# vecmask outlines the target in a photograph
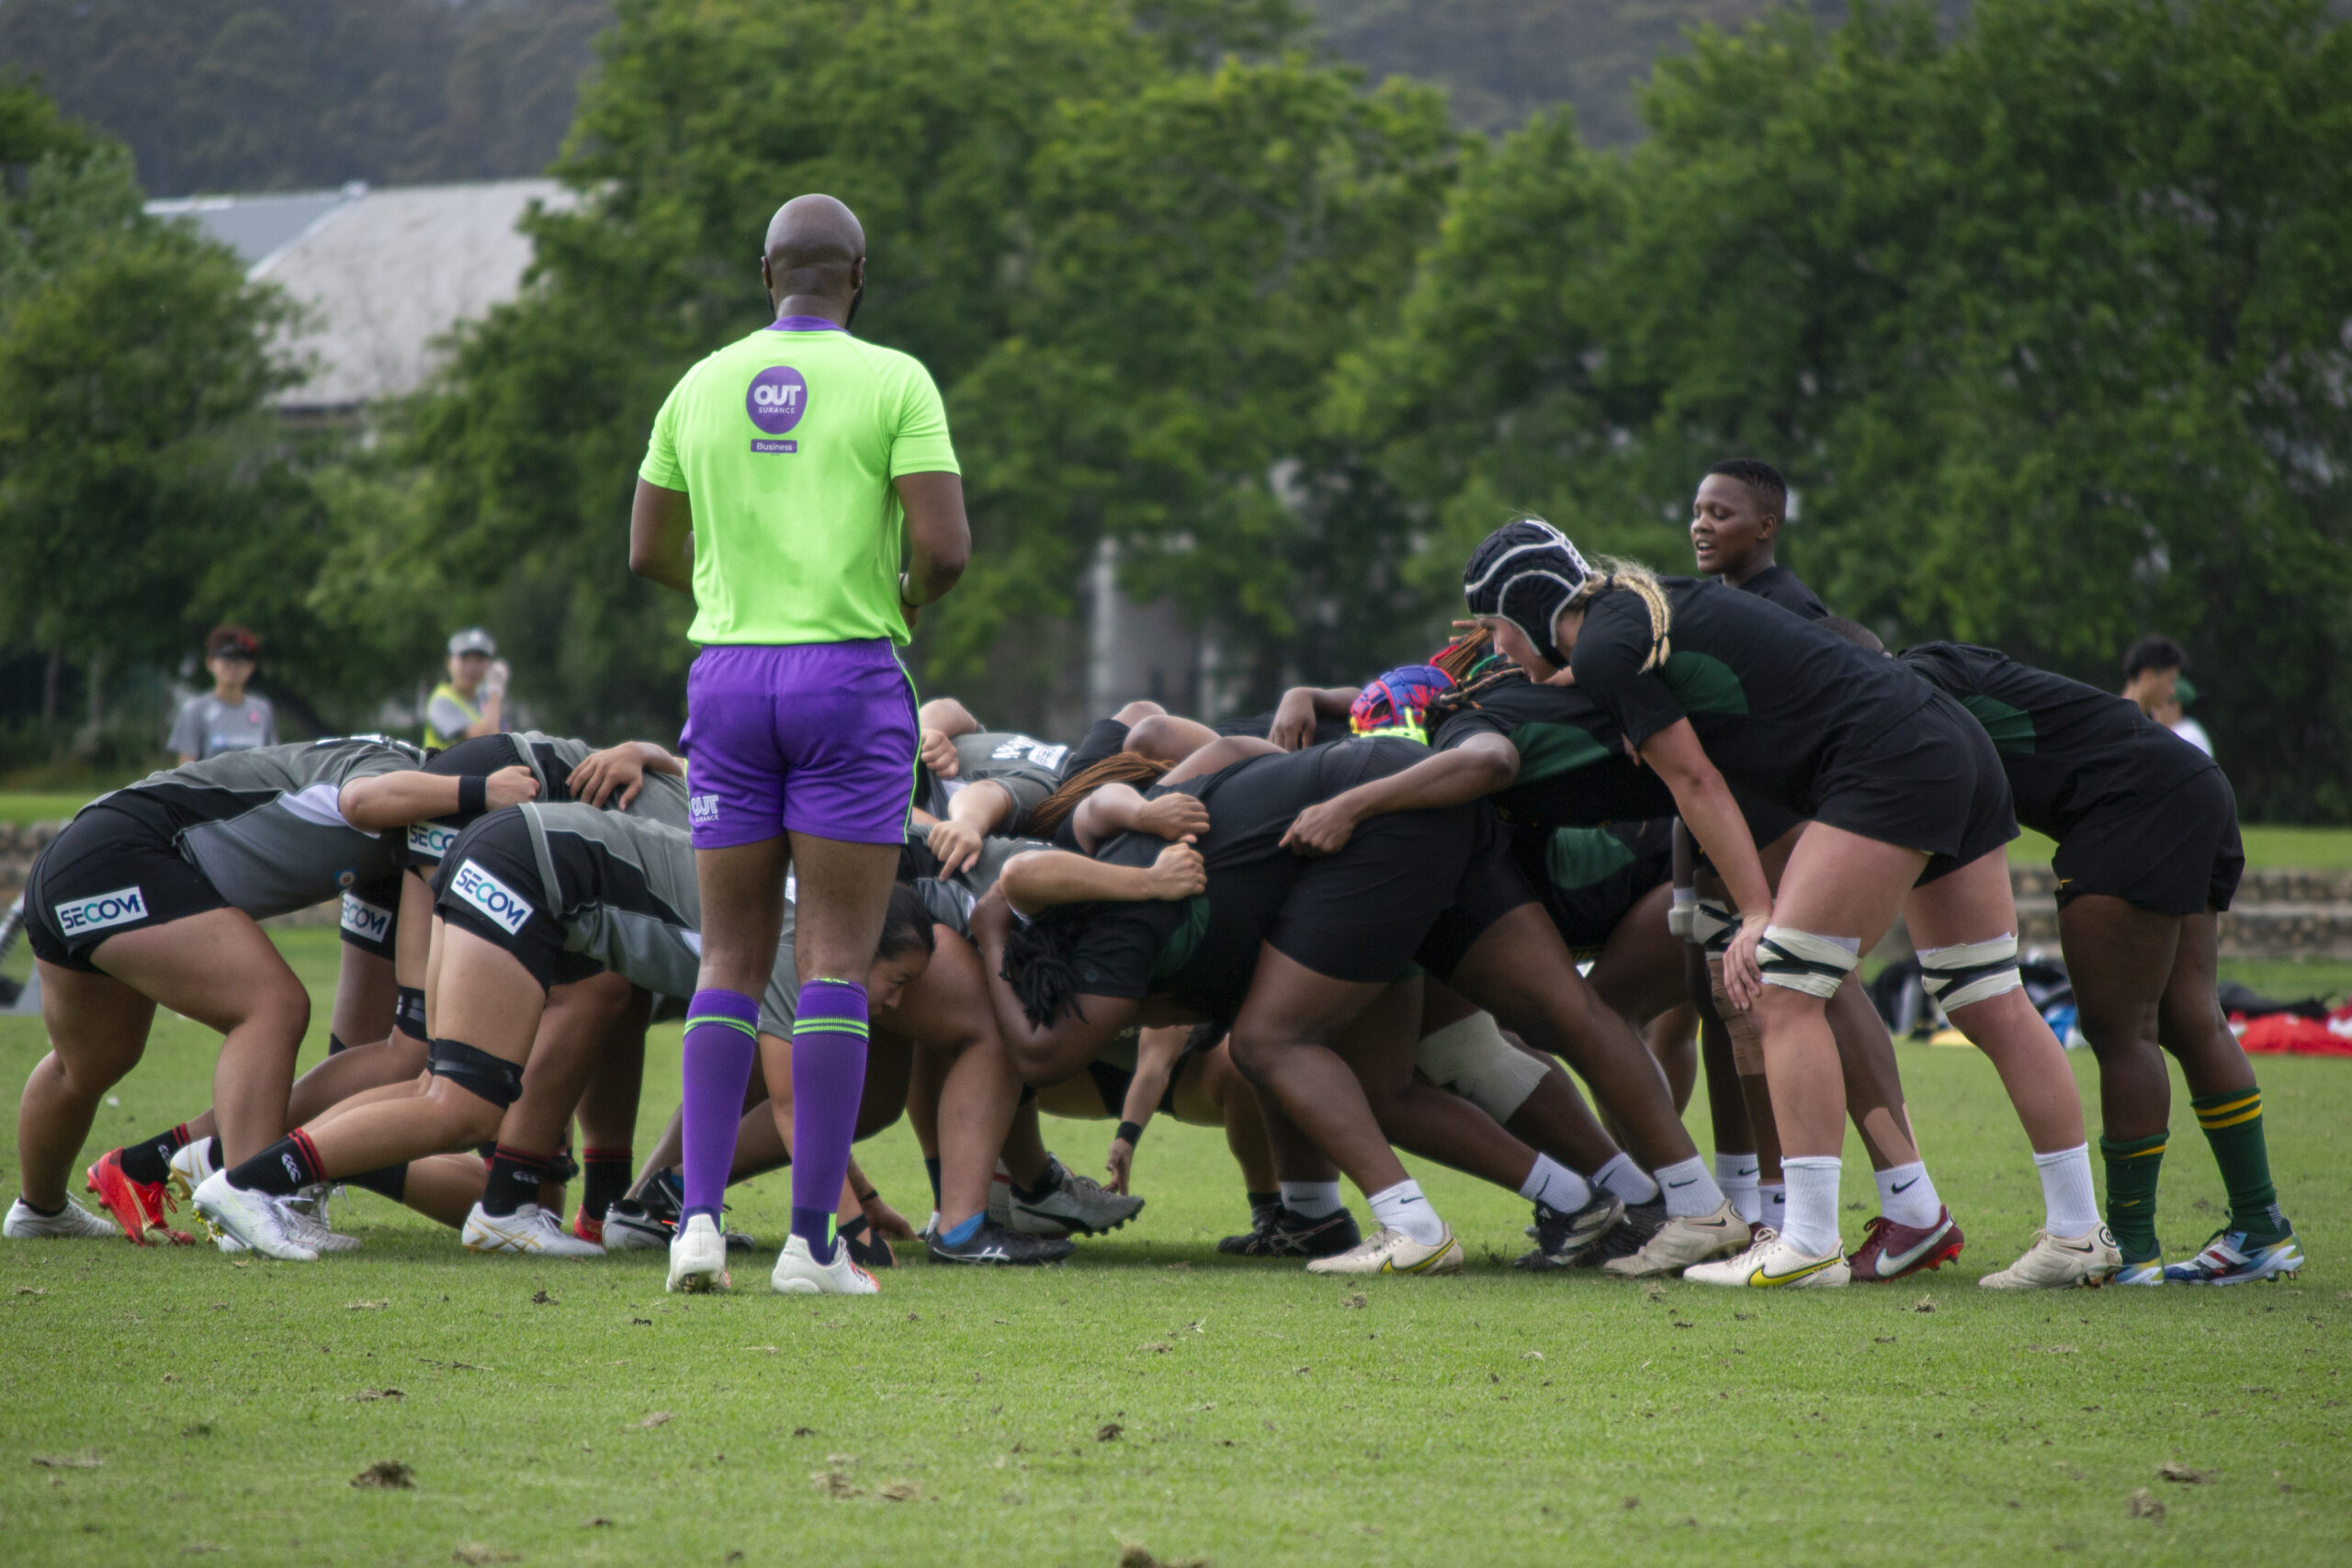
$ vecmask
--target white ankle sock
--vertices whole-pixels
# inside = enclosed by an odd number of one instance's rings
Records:
[[[2073,1237],[2086,1234],[2098,1224],[2099,1219],[2086,1144],[2064,1150],[2033,1156],[2043,1190],[2046,1213],[2045,1228],[2052,1236]]]
[[[1909,1164],[1873,1173],[1879,1190],[1882,1214],[1894,1223],[1916,1228],[1930,1227],[1936,1223],[1943,1206],[1922,1161]]]
[[[1806,1257],[1818,1258],[1839,1248],[1838,1205],[1841,1157],[1826,1156],[1784,1156],[1782,1163],[1788,1194],[1786,1225],[1781,1234],[1791,1247]]]
[[[1409,1179],[1367,1197],[1377,1225],[1398,1231],[1423,1246],[1435,1246],[1445,1235],[1445,1225],[1424,1196],[1417,1182]]]
[[[1685,1160],[1658,1169],[1655,1174],[1657,1184],[1664,1190],[1667,1213],[1670,1217],[1695,1217],[1716,1213],[1724,1204],[1724,1197],[1702,1158],[1695,1155]]]
[[[1626,1154],[1620,1153],[1589,1177],[1591,1185],[1612,1194],[1629,1205],[1654,1201],[1659,1197],[1659,1190],[1655,1181],[1636,1166]]]
[[[1758,1184],[1759,1219],[1757,1223],[1779,1232],[1786,1225],[1787,1187],[1784,1181]]]
[[[1320,1219],[1329,1217],[1342,1208],[1340,1183],[1336,1180],[1315,1182],[1282,1181],[1278,1183],[1282,1200],[1285,1206],[1305,1218]]]
[[[1758,1190],[1758,1163],[1756,1155],[1717,1152],[1714,1156],[1714,1168],[1717,1183],[1742,1220],[1751,1224],[1758,1223],[1761,1210]]]
[[[1593,1190],[1582,1177],[1562,1166],[1546,1155],[1538,1153],[1529,1174],[1519,1189],[1521,1197],[1544,1203],[1559,1213],[1573,1213],[1588,1206],[1593,1200]]]

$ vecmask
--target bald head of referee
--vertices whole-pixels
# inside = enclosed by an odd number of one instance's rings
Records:
[[[910,355],[851,336],[867,273],[866,237],[854,214],[834,197],[808,193],[786,203],[768,223],[761,265],[772,321],[687,369],[655,418],[629,527],[631,570],[695,598],[690,638],[702,646],[687,675],[690,815],[701,910],[702,965],[683,1044],[684,1209],[672,1251],[671,1289],[707,1288],[726,1280],[726,1249],[717,1224],[754,1050],[760,1005],[781,937],[787,868],[796,874],[795,953],[799,978],[788,1080],[769,1086],[791,1120],[793,1230],[773,1280],[778,1291],[865,1294],[876,1288],[835,1245],[831,1224],[862,1097],[868,1021],[866,991],[910,807],[918,730],[913,687],[897,658],[919,610],[955,585],[970,550],[960,479],[941,397],[927,370]]]
[[[863,226],[847,205],[828,195],[812,193],[793,198],[779,208],[768,225],[761,265],[762,278],[778,319],[802,313],[837,321],[845,329],[853,325],[864,291],[866,264],[866,242]]]

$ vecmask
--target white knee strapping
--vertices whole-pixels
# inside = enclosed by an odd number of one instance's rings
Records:
[[[2023,981],[2017,964],[2018,946],[2015,934],[2006,934],[1991,941],[1918,950],[1917,956],[1922,967],[1922,985],[1946,1012],[2020,987]]]
[[[1507,1122],[1526,1101],[1548,1071],[1544,1063],[1504,1040],[1492,1015],[1482,1011],[1435,1032],[1417,1043],[1414,1066],[1430,1079],[1480,1108],[1498,1124]]]
[[[1694,906],[1690,941],[1706,949],[1710,953],[1719,954],[1726,950],[1740,923],[1738,914],[1727,906],[1702,897]]]
[[[1833,996],[1847,976],[1859,966],[1859,939],[1821,936],[1785,926],[1768,925],[1757,953],[1763,983],[1801,991],[1825,999]]]

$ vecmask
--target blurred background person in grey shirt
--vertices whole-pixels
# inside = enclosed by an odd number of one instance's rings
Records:
[[[206,641],[206,664],[215,682],[212,692],[191,696],[182,705],[165,743],[182,765],[232,751],[278,744],[274,712],[268,701],[246,689],[255,670],[258,638],[243,626],[228,625],[214,628]]]

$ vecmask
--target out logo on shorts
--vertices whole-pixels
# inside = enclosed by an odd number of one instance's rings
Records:
[[[716,823],[719,813],[719,797],[717,794],[690,795],[689,802],[690,821],[696,823]]]
[[[380,944],[388,939],[392,925],[392,911],[368,902],[350,893],[345,893],[342,899],[341,929],[367,941]]]
[[[410,852],[435,861],[443,859],[458,835],[458,829],[427,822],[420,822],[410,825],[407,840]]]
[[[516,934],[536,911],[535,906],[469,859],[460,865],[452,882],[451,890],[512,935]]]
[[[801,374],[793,367],[779,365],[763,369],[752,381],[746,396],[746,410],[755,425],[769,436],[780,436],[793,430],[805,415],[808,400],[808,386]]]
[[[145,919],[150,915],[141,887],[136,886],[53,906],[61,934],[71,937]]]

